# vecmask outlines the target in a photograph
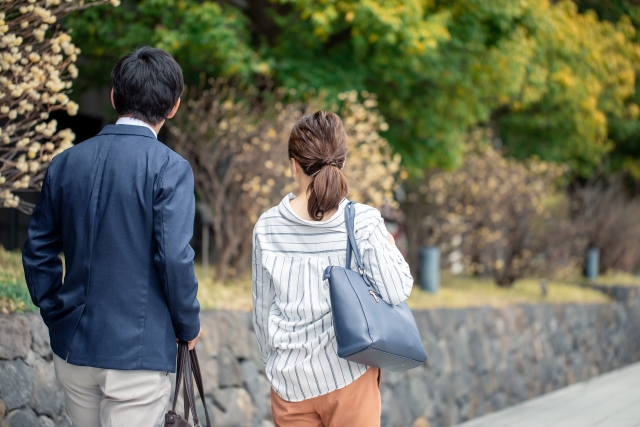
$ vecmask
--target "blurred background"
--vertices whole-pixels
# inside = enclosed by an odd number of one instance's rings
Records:
[[[196,178],[197,222],[192,243],[197,252],[205,306],[249,309],[250,236],[255,219],[293,188],[287,167],[286,140],[291,125],[302,114],[325,107],[342,115],[351,138],[347,170],[351,199],[381,208],[419,283],[432,294],[416,289],[410,303],[415,307],[482,305],[546,300],[553,302],[602,300],[601,295],[579,286],[590,261],[589,277],[604,276],[599,282],[639,283],[640,263],[640,113],[636,83],[640,54],[636,26],[640,24],[640,4],[631,0],[590,1],[354,0],[203,1],[167,0],[81,2],[48,0],[34,9],[31,1],[4,2],[5,36],[25,39],[18,47],[6,39],[2,67],[4,100],[0,118],[4,141],[0,175],[0,242],[7,252],[20,248],[46,165],[57,152],[90,137],[116,118],[109,102],[109,71],[120,56],[138,46],[151,45],[171,51],[183,69],[187,86],[179,116],[167,123],[159,138],[190,161]],[[26,92],[40,90],[29,82],[39,65],[50,96],[37,99]],[[26,93],[13,97],[22,77]],[[22,274],[18,265],[13,275],[17,281]],[[30,39],[36,49],[27,51]]]
[[[333,110],[343,118],[349,137],[350,150],[345,170],[352,200],[378,207],[412,269],[416,284],[409,300],[430,358],[427,366],[404,374],[385,373],[382,384],[383,426],[449,426],[640,360],[640,96],[637,79],[640,63],[640,2],[633,0],[109,0],[0,0],[0,313],[0,334],[0,386],[0,422],[7,413],[8,425],[68,425],[52,372],[46,330],[35,313],[26,288],[19,253],[47,166],[55,155],[89,138],[117,119],[109,101],[110,72],[119,56],[147,44],[170,51],[183,68],[186,88],[178,115],[164,126],[158,138],[188,160],[194,171],[197,208],[193,241],[202,308],[206,331],[202,346],[207,398],[218,426],[269,426],[268,385],[250,329],[252,228],[260,215],[294,189],[287,162],[287,138],[292,125],[301,115],[320,109]],[[2,379],[9,363],[15,373],[37,367],[32,397],[10,401],[10,391],[24,388]],[[4,345],[32,335],[24,350]],[[34,420],[37,413],[41,424],[12,424],[23,418]]]

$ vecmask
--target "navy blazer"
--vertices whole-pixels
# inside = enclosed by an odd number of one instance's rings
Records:
[[[130,125],[108,125],[96,136],[57,155],[50,164],[43,183],[41,194],[30,221],[27,241],[23,249],[23,262],[27,284],[32,298],[49,330],[53,352],[70,364],[109,369],[175,371],[176,338],[187,341],[196,337],[199,332],[199,305],[196,297],[198,285],[193,268],[194,253],[189,243],[192,236],[195,211],[193,175],[189,163],[157,140],[149,128]],[[60,253],[64,253],[66,271],[64,277]]]

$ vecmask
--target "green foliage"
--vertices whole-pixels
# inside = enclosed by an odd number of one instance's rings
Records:
[[[520,95],[509,104],[509,113],[498,118],[500,132],[510,153],[520,158],[536,155],[544,159],[570,163],[575,174],[587,176],[592,169],[613,146],[608,136],[608,119],[636,119],[638,115],[638,105],[626,101],[634,94],[635,74],[640,61],[640,51],[638,45],[632,42],[636,31],[626,18],[614,25],[608,22],[600,22],[594,13],[579,14],[573,2],[560,2],[545,13],[546,25],[537,30],[536,45]]]
[[[0,245],[0,312],[12,312],[16,311],[29,312],[38,310],[32,303],[24,278],[23,269],[21,263],[21,256],[19,252],[9,252],[5,250]]]
[[[626,19],[616,25],[598,21],[594,14],[580,15],[572,2],[563,1],[553,5],[541,0],[480,2],[475,0],[432,2],[357,1],[336,0],[320,3],[307,0],[281,0],[295,5],[301,20],[288,20],[270,54],[277,59],[274,70],[286,86],[334,88],[342,83],[370,90],[380,95],[380,107],[390,123],[390,140],[407,163],[424,167],[457,165],[461,159],[464,136],[470,127],[480,123],[490,123],[512,155],[521,158],[535,155],[543,159],[570,163],[576,173],[586,175],[612,147],[607,137],[607,118],[635,117],[635,104],[625,107],[625,102],[634,91],[635,70],[639,60],[638,46],[631,42],[636,32]]]
[[[183,66],[188,83],[199,83],[202,74],[227,77],[258,85],[267,78],[301,96],[315,90],[325,92],[329,102],[344,90],[366,90],[378,95],[379,107],[390,126],[385,136],[407,165],[418,169],[434,167],[455,167],[461,163],[467,131],[477,125],[489,125],[513,157],[524,158],[535,155],[545,160],[568,162],[576,173],[586,176],[613,146],[609,137],[609,123],[625,121],[619,129],[634,133],[638,107],[631,99],[640,56],[633,21],[621,16],[614,23],[600,21],[594,13],[580,14],[572,1],[522,0],[425,0],[280,0],[248,3],[183,0],[129,0],[117,9],[93,9],[70,17],[65,24],[74,28],[74,39],[81,42],[85,59],[80,79],[93,84],[106,82],[106,72],[121,52],[146,43],[170,50]]]
[[[610,163],[609,167],[612,172],[622,169],[631,174],[636,180],[640,181],[640,123],[637,119],[637,114],[624,117],[608,117],[609,131],[609,138],[614,142],[614,147],[609,156]],[[640,2],[629,0],[610,0],[606,1],[588,0],[577,0],[577,4],[580,12],[595,11],[600,19],[615,23],[621,20],[629,20],[636,29],[640,26]],[[636,88],[635,93],[627,102],[628,108],[635,109],[634,105],[640,105],[640,90],[638,90],[638,80],[636,74]],[[635,41],[640,42],[640,33],[635,31]]]
[[[261,65],[248,44],[249,35],[247,20],[237,8],[210,1],[180,0],[126,0],[117,8],[103,6],[75,13],[65,19],[65,25],[73,29],[73,38],[79,40],[85,61],[80,66],[81,82],[87,85],[109,85],[109,72],[119,57],[131,50],[144,45],[151,45],[170,51],[181,65],[187,82],[198,82],[200,74],[249,77],[253,70],[262,71]]]

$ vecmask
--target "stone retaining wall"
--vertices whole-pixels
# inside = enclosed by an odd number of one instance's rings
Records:
[[[611,291],[618,302],[597,305],[521,306],[504,308],[444,309],[414,312],[430,360],[426,366],[404,373],[384,372],[381,391],[383,402],[382,427],[445,427],[519,402],[640,360],[640,297],[638,289]],[[249,313],[210,311],[202,313],[202,325],[205,332],[198,349],[205,382],[205,396],[216,427],[270,426],[269,385],[258,357]],[[63,408],[63,397],[55,381],[46,329],[37,315],[13,315],[0,317],[0,418],[2,427],[70,426]]]

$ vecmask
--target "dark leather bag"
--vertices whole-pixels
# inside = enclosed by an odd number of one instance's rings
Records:
[[[204,396],[202,377],[197,356],[195,349],[188,351],[188,342],[179,341],[178,346],[176,382],[172,408],[165,416],[165,427],[200,427],[200,422],[197,413],[194,394],[193,381],[194,379],[204,407],[206,422],[206,427],[211,427],[210,419]],[[184,417],[177,414],[176,409],[177,401],[180,391],[181,385],[184,392]],[[194,422],[193,426],[189,422],[189,413],[192,413]]]
[[[406,302],[393,306],[384,301],[370,282],[370,278],[365,273],[365,267],[357,245],[354,231],[355,203],[350,201],[345,208],[345,221],[348,235],[347,252],[347,267],[331,266],[326,268],[323,278],[329,282],[333,321],[338,347],[338,356],[347,360],[396,372],[405,371],[419,366],[425,363],[427,358],[415,320]],[[358,272],[351,270],[352,253],[355,254],[355,260]]]

